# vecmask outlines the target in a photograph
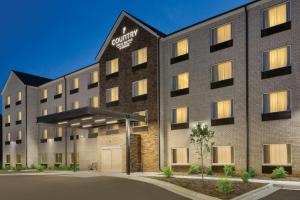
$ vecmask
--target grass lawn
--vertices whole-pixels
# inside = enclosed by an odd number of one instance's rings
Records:
[[[211,196],[222,199],[230,199],[241,195],[250,191],[266,185],[267,184],[255,183],[246,183],[235,181],[233,183],[233,187],[234,191],[228,195],[227,196],[222,193],[218,192],[216,189],[216,185],[217,181],[213,180],[204,180],[204,184],[203,185],[202,180],[196,179],[175,178],[155,177],[151,177],[151,178],[167,182],[186,188],[206,195]]]

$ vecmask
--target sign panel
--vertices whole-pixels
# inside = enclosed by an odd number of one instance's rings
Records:
[[[123,49],[129,46],[130,46],[130,45],[135,37],[136,37],[138,33],[138,29],[131,30],[130,32],[126,32],[126,26],[125,28],[124,26],[122,31],[123,33],[124,34],[119,37],[113,38],[111,42],[112,47],[113,46],[116,46],[119,50]]]

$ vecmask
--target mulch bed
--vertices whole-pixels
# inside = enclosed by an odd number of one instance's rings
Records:
[[[218,198],[228,200],[226,199],[231,199],[238,196],[256,189],[265,185],[267,184],[255,183],[246,183],[235,181],[234,180],[233,185],[234,191],[228,195],[224,195],[224,194],[217,191],[216,189],[216,185],[217,181],[213,180],[204,180],[204,184],[203,184],[201,179],[195,179],[175,178],[155,177],[151,177],[151,178],[167,182],[186,188],[206,195],[211,196]]]

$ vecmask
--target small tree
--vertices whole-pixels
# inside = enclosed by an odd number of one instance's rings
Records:
[[[208,152],[210,152],[213,144],[212,140],[214,136],[214,131],[208,128],[208,126],[200,122],[199,122],[192,128],[192,132],[190,135],[190,142],[194,145],[196,149],[196,153],[198,154],[198,159],[200,160],[201,158],[201,167],[202,183],[204,180],[204,176],[203,178],[204,170],[204,158]]]

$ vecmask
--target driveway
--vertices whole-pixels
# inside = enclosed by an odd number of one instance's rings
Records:
[[[300,198],[300,190],[281,190],[283,189],[279,190],[266,197],[261,199],[262,200],[299,200]]]
[[[83,178],[78,177],[39,175],[35,176],[27,175],[18,175],[16,176],[0,176],[0,199],[15,200],[71,200],[101,200],[99,199],[108,200],[146,200],[189,200],[176,194],[175,194],[156,186],[146,183],[120,178],[103,176]]]

